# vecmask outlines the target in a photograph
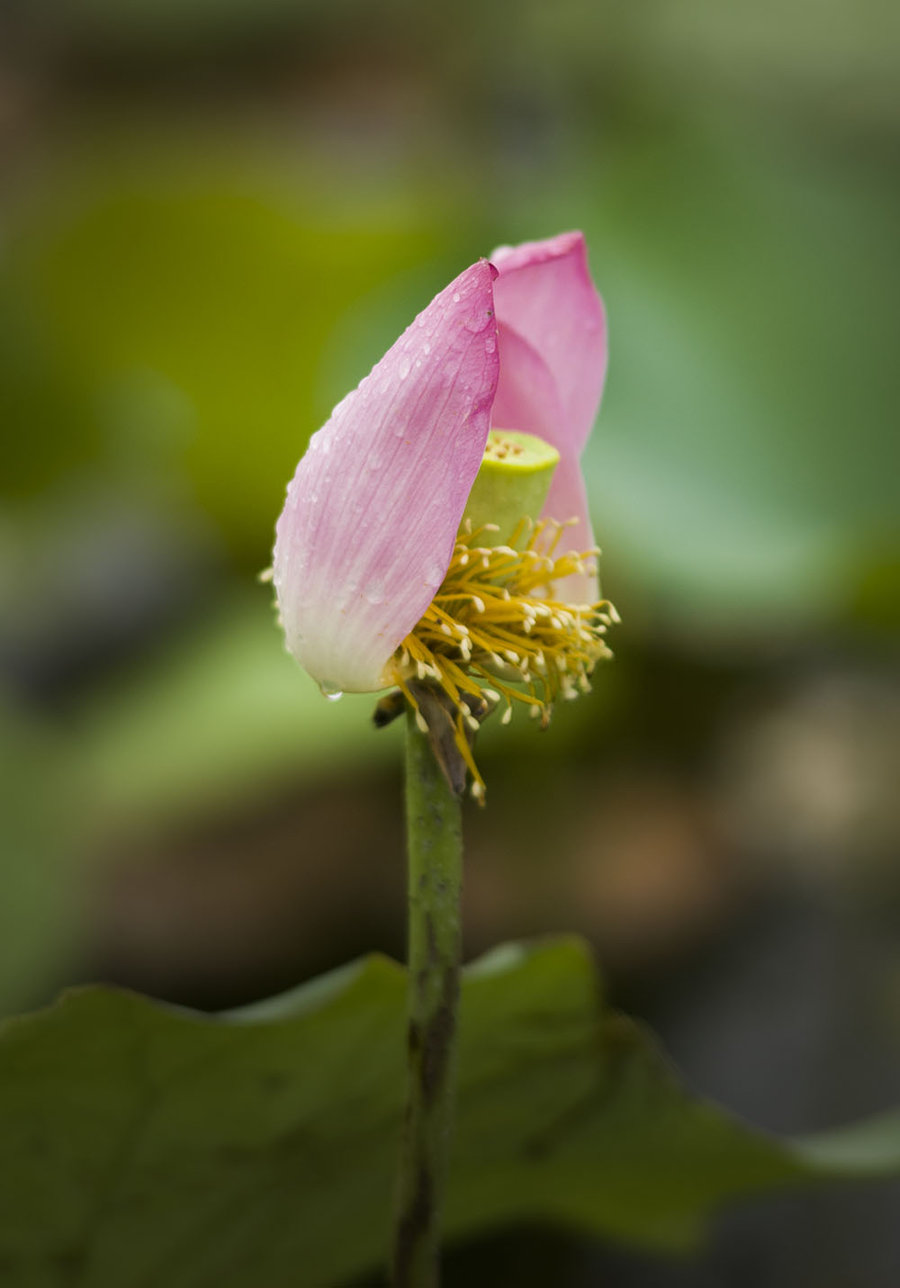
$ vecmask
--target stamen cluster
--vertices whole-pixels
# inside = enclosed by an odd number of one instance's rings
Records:
[[[554,585],[574,573],[585,573],[586,563],[600,552],[558,552],[567,524],[524,519],[505,545],[489,546],[492,525],[461,530],[444,581],[422,618],[396,651],[387,672],[413,706],[421,728],[428,729],[416,696],[417,682],[433,682],[452,704],[455,726],[454,741],[472,776],[472,796],[484,798],[484,782],[472,755],[471,735],[480,726],[472,698],[491,709],[505,702],[502,723],[509,723],[515,704],[523,705],[546,728],[557,699],[571,700],[590,689],[590,677],[597,662],[612,657],[604,638],[608,627],[620,619],[607,599],[588,604],[569,603],[554,597]]]

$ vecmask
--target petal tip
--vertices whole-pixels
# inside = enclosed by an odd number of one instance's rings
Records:
[[[503,245],[494,250],[490,258],[501,274],[514,269],[545,263],[575,253],[580,254],[586,262],[586,244],[583,232],[578,229],[558,234],[546,239],[525,242],[515,246]]]

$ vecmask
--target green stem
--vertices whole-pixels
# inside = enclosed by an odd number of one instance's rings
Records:
[[[440,1223],[456,1082],[456,1036],[460,966],[460,901],[462,868],[461,806],[439,769],[427,737],[417,729],[413,712],[408,713],[406,752],[406,790],[408,858],[408,1079],[406,1112],[400,1162],[393,1254],[392,1288],[437,1288],[439,1277]]]

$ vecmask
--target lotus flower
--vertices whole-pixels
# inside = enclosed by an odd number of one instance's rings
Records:
[[[592,533],[579,460],[599,404],[607,364],[604,308],[589,275],[583,236],[573,233],[505,249],[471,266],[438,294],[315,435],[296,470],[278,526],[272,571],[288,648],[326,693],[375,691],[397,684],[418,707],[413,681],[434,682],[458,714],[458,744],[482,694],[507,701],[526,701],[535,714],[545,715],[558,693],[573,697],[599,657],[609,654],[601,638],[614,610],[598,597]],[[557,450],[559,459],[541,515],[523,516],[525,524],[507,544],[495,546],[483,526],[470,532],[462,520],[493,429],[529,433]]]

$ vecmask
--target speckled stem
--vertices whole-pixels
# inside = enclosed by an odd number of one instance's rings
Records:
[[[408,860],[408,1077],[406,1111],[399,1169],[392,1269],[392,1288],[437,1288],[439,1281],[440,1226],[456,1084],[456,1039],[460,967],[460,903],[462,871],[461,805],[439,769],[427,737],[418,730],[412,711],[407,714],[406,785]]]

